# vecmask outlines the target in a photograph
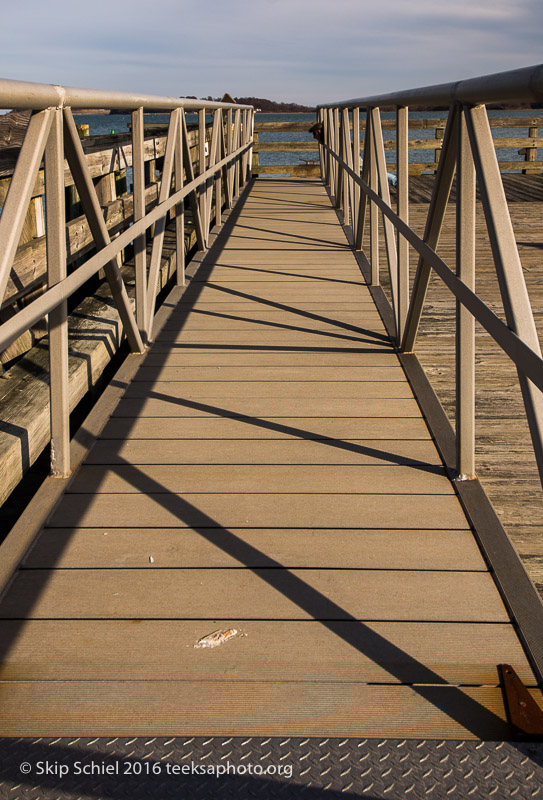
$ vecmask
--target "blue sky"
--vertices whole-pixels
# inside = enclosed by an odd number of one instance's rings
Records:
[[[91,4],[70,0],[22,0],[17,4],[2,2],[2,78],[172,96],[220,96],[226,91],[236,96],[254,96],[312,104],[450,81],[535,64],[542,61],[543,8],[540,0],[453,0],[235,0],[92,0]]]

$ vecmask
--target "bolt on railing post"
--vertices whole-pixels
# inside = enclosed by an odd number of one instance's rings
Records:
[[[399,106],[396,113],[397,131],[396,151],[397,155],[397,214],[408,225],[409,219],[409,189],[408,158],[408,108]],[[399,339],[401,342],[405,328],[409,303],[409,250],[408,243],[398,230],[397,246],[398,298],[397,330]]]
[[[67,477],[70,473],[69,396],[67,300],[62,300],[49,314],[50,413],[51,427],[51,475],[59,477]],[[48,287],[52,287],[66,277],[67,272],[64,173],[63,122],[63,109],[56,109],[45,149],[46,234],[47,268],[47,277]]]
[[[145,179],[144,156],[144,119],[143,108],[141,107],[132,112],[132,145],[133,157],[132,161],[133,175],[133,190],[134,224],[145,216]],[[146,234],[145,232],[134,240],[135,283],[136,320],[143,342],[147,341],[148,332],[147,327],[148,313],[147,300]]]
[[[456,468],[459,477],[470,479],[475,477],[475,319],[461,302],[456,300]],[[458,156],[456,176],[456,274],[471,290],[475,291],[475,212],[476,208],[475,181],[475,169],[465,121],[464,113],[459,109],[458,118]]]

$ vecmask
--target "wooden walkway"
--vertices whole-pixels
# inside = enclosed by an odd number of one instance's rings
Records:
[[[370,296],[320,181],[256,181],[228,237],[225,232],[170,315],[135,378],[0,603],[2,642],[0,736],[142,735],[275,735],[501,739],[509,736],[496,664],[511,663],[528,686],[536,682]],[[194,647],[200,637],[223,628],[239,633],[215,649]]]

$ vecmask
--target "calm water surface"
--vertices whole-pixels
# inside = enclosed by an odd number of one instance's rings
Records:
[[[75,117],[77,123],[89,123],[91,136],[129,131],[132,116],[128,115],[79,115]],[[317,154],[314,150],[293,152],[260,152],[260,165],[302,164],[304,160],[317,160]],[[312,134],[301,132],[270,131],[258,133],[260,141],[314,141]],[[296,122],[315,121],[316,117],[314,113],[302,114],[274,114],[256,113],[255,122],[282,122],[292,121]],[[489,111],[489,117],[505,116],[521,118],[543,116],[543,111],[526,109],[517,111]],[[527,137],[527,130],[525,126],[520,128],[493,129],[493,137],[498,138]],[[409,158],[410,162],[434,162],[434,150],[409,150]],[[497,152],[500,160],[523,161],[525,157],[518,155],[517,149],[499,148]],[[433,139],[435,134],[433,129],[410,129],[409,138],[426,139]],[[410,118],[419,118],[430,117],[436,119],[445,119],[448,112],[411,112]],[[168,114],[150,114],[145,117],[147,122],[168,122]],[[395,150],[387,150],[385,154],[387,162],[395,162]],[[197,114],[187,114],[187,123],[197,123]],[[385,138],[395,139],[395,130],[385,131]],[[394,119],[395,114],[391,112],[382,114],[382,119]],[[543,149],[538,152],[538,160],[543,159]]]

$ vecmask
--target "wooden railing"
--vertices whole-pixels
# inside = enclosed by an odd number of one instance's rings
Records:
[[[313,125],[315,121],[283,122],[259,122],[257,117],[254,127],[254,145],[252,165],[252,173],[256,176],[288,174],[292,177],[317,177],[320,173],[318,161],[318,145],[309,132],[309,128]],[[268,152],[281,153],[303,153],[315,154],[295,163],[275,164],[261,164],[259,154]],[[303,136],[294,141],[270,141],[265,137],[261,139],[260,134],[275,133],[280,132],[303,133]]]
[[[294,177],[314,177],[320,174],[318,163],[318,144],[311,136],[309,129],[315,123],[310,121],[290,122],[259,122],[257,115],[254,128],[255,132],[252,169],[254,175],[288,174]],[[512,159],[510,153],[499,153],[501,171],[521,171],[525,174],[540,174],[543,168],[543,162],[537,159],[538,148],[543,148],[543,138],[538,135],[543,125],[543,117],[534,116],[510,117],[505,111],[503,116],[493,116],[488,119],[494,134],[505,129],[526,129],[526,136],[493,136],[494,145],[497,150],[515,150],[521,159]],[[427,111],[428,116],[409,119],[408,126],[409,130],[408,147],[409,153],[408,174],[413,175],[428,173],[436,174],[443,146],[446,118],[437,118]],[[260,164],[259,153],[297,153],[304,152],[305,156],[300,163],[268,164]],[[296,132],[305,134],[296,140],[284,141],[271,141],[266,138],[266,133]],[[366,118],[361,114],[358,121],[360,149],[364,148]],[[396,137],[383,137],[384,152],[396,151]],[[382,118],[381,123],[382,131],[396,131],[395,119]],[[396,161],[387,159],[387,168],[394,173],[397,166]],[[415,136],[418,131],[434,134],[429,136]],[[432,152],[433,159],[424,158],[428,151]],[[350,120],[351,132],[354,123]]]
[[[22,146],[2,163],[0,234],[0,303],[5,316],[0,328],[0,352],[9,347],[47,315],[48,337],[52,475],[67,476],[70,471],[69,414],[71,409],[68,343],[68,299],[103,270],[131,350],[141,353],[152,336],[155,299],[161,280],[161,262],[167,223],[171,218],[175,236],[174,281],[181,286],[185,279],[185,203],[190,207],[198,250],[207,249],[212,222],[222,223],[222,208],[231,209],[250,173],[252,141],[253,108],[233,104],[102,92],[11,81],[0,81],[0,108],[33,109]],[[132,133],[125,136],[80,140],[73,115],[80,108],[112,108],[125,110],[132,114]],[[144,114],[153,110],[169,114],[167,136],[144,135]],[[134,302],[130,300],[121,268],[123,251],[133,247]],[[133,192],[117,195],[118,174],[130,166],[133,172]],[[184,112],[198,112],[198,129],[189,133]],[[21,243],[21,236],[30,219],[36,220],[35,236]],[[21,309],[16,305],[46,285],[45,290]],[[206,113],[214,115],[211,127],[206,126]],[[66,202],[66,189],[74,201]]]

